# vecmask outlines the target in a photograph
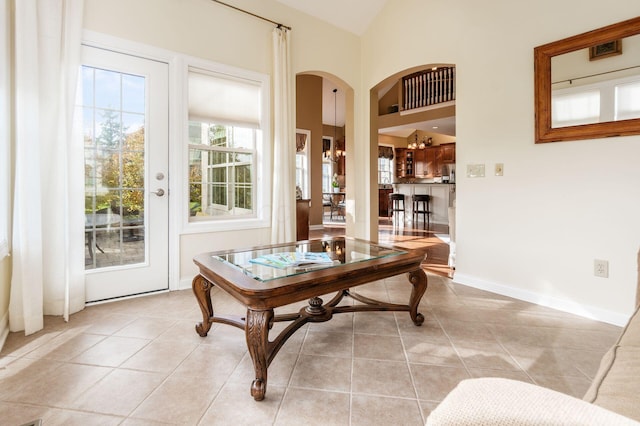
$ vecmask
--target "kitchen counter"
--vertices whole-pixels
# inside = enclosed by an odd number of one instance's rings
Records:
[[[412,204],[411,199],[414,194],[426,194],[431,196],[430,202],[431,222],[433,223],[449,225],[449,216],[448,211],[449,207],[453,206],[455,198],[455,183],[439,183],[409,182],[399,182],[393,184],[393,193],[400,193],[405,195],[405,211],[406,209],[405,221],[411,223],[413,217],[412,212]]]
[[[405,181],[401,181],[393,182],[392,186],[393,185],[426,185],[424,184],[433,185],[455,185],[455,182],[428,182],[414,181],[409,180]]]

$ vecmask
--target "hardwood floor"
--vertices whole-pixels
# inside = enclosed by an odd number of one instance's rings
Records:
[[[447,225],[431,224],[429,229],[413,228],[407,225],[403,226],[394,225],[390,220],[385,217],[379,217],[379,233],[378,238],[380,243],[385,244],[391,244],[402,248],[421,251],[425,253],[426,257],[423,263],[424,268],[435,274],[451,278],[453,275],[453,270],[448,265],[449,245],[436,235],[448,235],[448,229]],[[344,224],[338,223],[325,223],[323,230],[310,230],[310,238],[320,238],[324,236],[339,236],[345,234],[345,228]]]

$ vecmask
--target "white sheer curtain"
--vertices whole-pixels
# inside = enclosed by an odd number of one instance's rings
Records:
[[[290,59],[290,33],[284,28],[280,27],[273,30],[274,68],[274,143],[272,217],[272,242],[277,243],[295,241],[296,220],[295,205],[295,156],[296,152],[295,139],[294,101]]]
[[[20,0],[15,2],[15,124],[15,170],[12,253],[13,260],[9,315],[10,331],[24,330],[27,335],[43,328],[43,315],[63,315],[67,321],[69,314],[84,308],[84,236],[83,151],[81,133],[73,131],[73,118],[78,70],[80,64],[83,0]]]

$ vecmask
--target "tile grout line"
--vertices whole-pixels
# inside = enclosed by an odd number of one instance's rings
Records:
[[[285,400],[291,388],[291,383],[292,379],[301,357],[304,344],[308,335],[309,331],[308,323],[307,323],[304,331],[304,335],[301,343],[296,355],[296,359],[286,384],[284,387],[285,389],[283,393],[282,397],[278,405],[272,424],[276,424],[281,412],[282,407]],[[299,328],[296,332],[301,330]]]
[[[353,421],[353,389],[354,381],[355,359],[355,336],[356,320],[355,322],[357,311],[352,314],[351,329],[352,333],[351,343],[352,341],[351,356],[351,374],[350,378],[349,401],[349,426],[351,426]]]
[[[402,334],[400,328],[397,315],[398,315],[398,312],[394,312],[393,314],[397,332],[402,348],[406,367],[408,370],[415,397],[415,401],[419,411],[422,421],[423,425],[426,421],[420,400],[413,372],[412,373],[411,365]],[[385,279],[385,288],[387,295],[387,300],[390,304],[391,298],[389,292],[389,288]],[[426,294],[426,290],[423,296],[423,298]],[[420,327],[423,325],[421,323]]]

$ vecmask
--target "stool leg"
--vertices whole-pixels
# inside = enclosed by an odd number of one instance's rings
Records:
[[[423,216],[423,225],[424,229],[427,229],[428,227],[428,215],[427,210],[428,212],[428,207],[424,201],[423,204],[423,211],[424,209]]]
[[[428,212],[426,213],[427,221],[427,229],[430,229],[430,213]],[[428,211],[428,208],[427,209]]]

